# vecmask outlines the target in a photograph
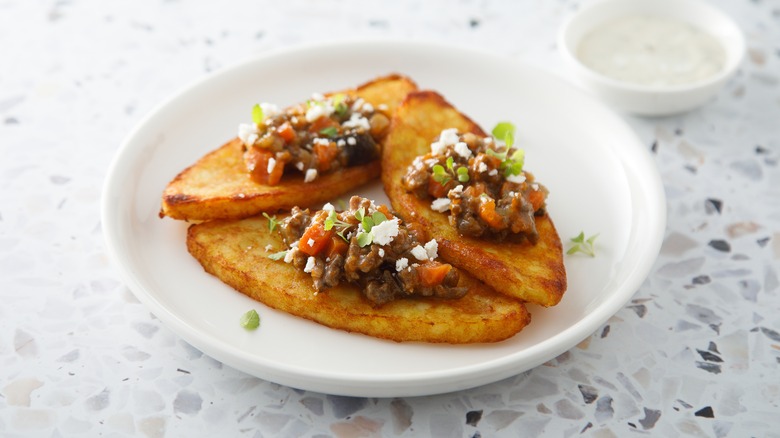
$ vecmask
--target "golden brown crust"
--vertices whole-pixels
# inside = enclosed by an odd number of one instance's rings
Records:
[[[530,316],[522,303],[498,293],[466,274],[462,273],[460,285],[469,287],[469,292],[462,299],[450,300],[428,298],[396,300],[375,309],[354,285],[340,285],[315,295],[310,276],[283,262],[270,260],[264,247],[271,245],[278,250],[284,247],[277,233],[270,232],[264,218],[250,218],[238,221],[215,221],[190,226],[187,241],[188,250],[203,266],[205,270],[244,294],[269,306],[319,323],[329,327],[401,342],[408,341],[443,343],[477,343],[501,341],[514,335],[530,322]]]
[[[304,183],[302,175],[296,172],[290,173],[276,186],[263,185],[251,180],[245,167],[241,140],[235,138],[216,150],[209,153],[180,173],[164,188],[160,217],[198,221],[249,217],[263,211],[287,210],[294,206],[302,207],[319,204],[345,193],[379,176],[379,162],[347,168],[321,176],[309,183]],[[363,84],[354,89],[341,92],[361,98],[375,106],[386,104],[391,115],[409,91],[416,90],[416,84],[404,75],[392,74]]]
[[[443,129],[456,128],[461,132],[471,132],[481,136],[485,135],[481,128],[446,101],[442,96],[430,91],[420,91],[409,94],[394,116],[383,153],[382,180],[387,194],[394,208],[406,221],[417,222],[433,237],[437,238],[440,256],[450,263],[468,272],[504,294],[544,306],[552,306],[559,302],[567,287],[561,242],[550,216],[546,215],[535,218],[540,237],[536,244],[524,243],[498,242],[462,236],[449,224],[447,215],[433,211],[428,200],[421,200],[404,189],[401,182],[408,167],[416,157],[430,151],[430,144]]]

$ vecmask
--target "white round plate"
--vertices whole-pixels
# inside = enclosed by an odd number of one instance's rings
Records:
[[[125,282],[149,309],[184,340],[224,363],[267,380],[302,389],[353,396],[412,396],[454,391],[492,382],[528,370],[571,348],[594,331],[625,304],[642,283],[658,253],[665,225],[665,200],[659,176],[652,158],[631,129],[608,108],[552,75],[499,56],[454,47],[410,42],[372,41],[311,46],[277,52],[245,62],[212,75],[182,91],[148,115],[126,139],[109,170],[103,197],[102,218],[108,249]],[[250,120],[251,106],[264,100],[283,107],[307,99],[314,92],[348,88],[393,71],[411,76],[421,88],[436,90],[489,131],[497,121],[510,120],[518,127],[517,145],[526,149],[526,168],[550,189],[549,211],[565,244],[581,231],[598,235],[596,257],[565,256],[569,288],[560,304],[552,308],[530,307],[533,322],[515,337],[500,343],[459,346],[392,342],[335,330],[265,307],[230,288],[204,271],[185,249],[186,223],[158,217],[162,189],[178,172],[235,135],[238,123]],[[259,330],[245,331],[237,321],[250,308],[258,310],[262,321]],[[356,191],[386,204],[387,200],[378,182]]]

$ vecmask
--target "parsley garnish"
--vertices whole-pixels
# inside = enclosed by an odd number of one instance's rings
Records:
[[[332,127],[327,127],[320,130],[319,133],[326,136],[326,137],[331,138],[337,135],[339,130],[335,127],[331,126]]]
[[[255,104],[253,108],[252,109],[252,119],[255,124],[261,124],[264,118],[264,114],[262,108],[259,104]]]
[[[248,330],[254,330],[258,328],[260,323],[260,318],[256,310],[252,309],[243,314],[240,319],[240,323],[242,327]]]
[[[276,218],[275,216],[270,216],[265,212],[263,212],[263,216],[267,218],[268,219],[269,231],[273,232],[275,228],[278,224],[279,222]]]
[[[595,240],[598,236],[598,233],[590,237],[586,238],[584,232],[581,232],[577,237],[571,238],[572,246],[567,252],[567,254],[574,254],[580,252],[588,255],[595,258],[595,253],[594,244]]]

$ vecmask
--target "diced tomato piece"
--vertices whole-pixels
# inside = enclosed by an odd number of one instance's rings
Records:
[[[422,265],[418,268],[418,272],[420,283],[424,286],[429,287],[433,287],[441,284],[446,276],[452,268],[452,265],[431,261],[433,262],[428,262]]]
[[[311,256],[315,256],[325,249],[331,243],[331,238],[334,234],[332,230],[325,230],[323,224],[319,222],[315,222],[307,228],[300,240],[298,247],[301,252]]]
[[[289,122],[285,122],[277,128],[277,132],[282,139],[289,143],[295,139],[297,135],[291,124]]]

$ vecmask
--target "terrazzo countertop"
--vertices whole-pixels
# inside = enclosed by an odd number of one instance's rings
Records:
[[[101,188],[111,160],[123,138],[143,116],[185,84],[254,55],[307,42],[370,37],[398,37],[445,42],[495,51],[566,76],[554,42],[559,25],[580,5],[574,1],[483,2],[397,1],[381,5],[359,1],[218,2],[57,0],[39,2],[5,0],[0,3],[0,188],[0,436],[33,436],[337,436],[572,436],[619,437],[632,435],[717,437],[780,436],[780,167],[780,3],[767,0],[724,0],[713,2],[733,16],[746,34],[748,55],[736,77],[708,105],[684,115],[653,119],[625,116],[652,154],[663,178],[669,216],[664,244],[649,276],[630,302],[583,342],[545,364],[503,381],[460,392],[416,398],[354,398],[301,391],[252,377],[210,358],[175,335],[134,298],[108,259],[99,215]]]

